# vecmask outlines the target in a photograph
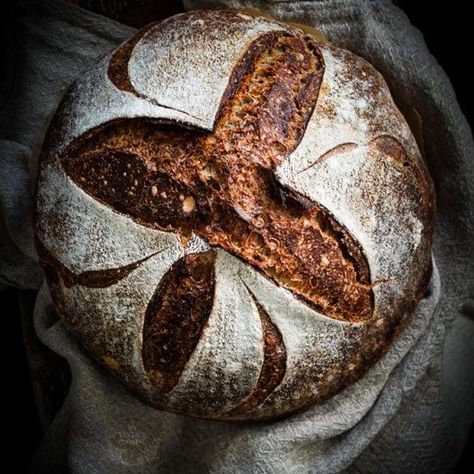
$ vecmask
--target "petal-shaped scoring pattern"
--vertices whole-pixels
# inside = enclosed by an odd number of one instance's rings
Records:
[[[63,152],[72,141],[93,129],[108,122],[125,118],[146,117],[203,129],[211,130],[225,89],[234,68],[250,43],[266,32],[289,30],[293,28],[274,22],[263,22],[247,15],[234,14],[227,16],[228,22],[219,21],[219,12],[193,12],[185,16],[179,15],[164,21],[149,29],[139,41],[133,50],[128,65],[129,78],[136,93],[119,89],[108,76],[108,68],[113,54],[109,54],[82,75],[81,80],[74,83],[59,108],[57,116],[61,121],[55,124],[59,139],[51,141],[49,153],[53,155]]]
[[[110,60],[112,55],[110,53],[92,68],[84,72],[80,80],[73,83],[59,108],[55,118],[56,133],[49,145],[48,154],[53,156],[62,152],[77,138],[85,134],[91,130],[108,122],[125,118],[147,117],[163,121],[171,121],[185,125],[206,128],[206,123],[187,114],[170,108],[163,107],[142,97],[139,97],[132,93],[119,90],[110,80],[107,73]]]
[[[320,44],[320,49],[325,65],[324,74],[316,104],[304,134],[298,146],[286,161],[280,165],[282,180],[287,175],[297,175],[303,170],[314,164],[318,159],[334,149],[344,144],[365,145],[380,135],[387,135],[399,140],[413,164],[422,164],[422,159],[418,151],[416,143],[408,125],[393,101],[389,90],[382,76],[365,60],[345,50],[336,48],[326,44]]]
[[[286,350],[287,357],[285,374],[280,384],[266,399],[261,406],[248,415],[272,416],[272,414],[294,410],[306,404],[309,398],[319,396],[319,387],[329,372],[344,363],[344,352],[350,344],[349,332],[351,325],[347,323],[330,318],[318,313],[302,302],[295,299],[293,294],[287,290],[276,286],[258,272],[239,261],[233,262],[239,269],[239,275],[253,293],[258,301],[268,313],[272,321],[280,330]]]
[[[185,367],[177,384],[170,393],[166,403],[170,408],[200,416],[213,416],[224,413],[250,394],[257,382],[263,362],[262,326],[257,308],[238,275],[239,266],[236,258],[221,250],[216,250],[215,272],[216,284],[213,308],[210,316],[193,353]]]
[[[418,189],[412,173],[408,168],[400,166],[395,159],[370,146],[359,146],[348,151],[333,155],[321,160],[302,174],[301,178],[292,180],[291,186],[311,199],[330,209],[335,218],[362,244],[370,266],[372,282],[383,280],[396,279],[398,285],[402,285],[413,268],[413,257],[418,252],[423,230],[420,213],[421,193]]]
[[[372,283],[383,282],[387,287],[382,292],[378,291],[374,295],[394,293],[406,298],[404,285],[413,285],[419,266],[413,263],[428,253],[426,241],[420,243],[426,231],[422,220],[426,214],[426,202],[422,191],[424,166],[409,127],[394,104],[387,86],[381,75],[363,59],[349,52],[326,45],[320,45],[326,67],[317,103],[301,141],[286,161],[278,166],[276,172],[279,181],[328,209],[336,219],[361,244],[369,264]],[[389,146],[377,146],[377,141],[389,141]],[[378,301],[379,309],[383,309],[382,301]]]
[[[287,29],[284,25],[270,22],[262,22],[257,18],[238,14],[228,17],[228,21],[223,24],[221,12],[205,12],[205,22],[202,12],[194,12],[188,15],[179,15],[164,21],[157,27],[145,34],[135,47],[128,63],[128,70],[131,84],[138,93],[149,98],[162,105],[183,111],[197,118],[207,128],[211,129],[229,80],[229,71],[233,70],[241,55],[255,38],[267,32]],[[227,41],[221,41],[224,35]],[[185,27],[186,34],[182,34]]]
[[[45,246],[62,264],[75,273],[121,267],[137,261],[165,248],[182,249],[178,237],[174,234],[150,229],[142,226],[125,216],[100,203],[82,190],[67,176],[59,165],[53,163],[42,168],[42,179],[37,196],[36,235]]]
[[[160,253],[148,259],[126,277],[114,285],[104,288],[93,288],[77,285],[68,288],[61,284],[62,302],[67,324],[92,353],[114,372],[118,373],[130,384],[143,393],[152,393],[154,389],[150,384],[142,362],[142,335],[144,316],[149,302],[155,291],[157,283],[168,269],[183,253],[179,246],[162,249]]]

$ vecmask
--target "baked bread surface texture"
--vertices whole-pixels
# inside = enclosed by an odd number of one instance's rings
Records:
[[[274,20],[232,10],[186,12],[148,26],[83,74],[70,88],[54,116],[44,144],[37,186],[35,217],[36,244],[54,303],[65,323],[90,354],[145,401],[159,408],[193,416],[222,420],[260,420],[277,418],[320,404],[357,381],[381,357],[404,328],[427,289],[432,272],[431,249],[435,212],[434,187],[411,131],[393,101],[384,79],[368,62],[350,52],[322,42],[295,27]]]

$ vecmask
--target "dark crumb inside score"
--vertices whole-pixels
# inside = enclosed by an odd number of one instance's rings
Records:
[[[189,131],[169,127],[140,119],[115,122],[75,146],[63,156],[63,165],[67,173],[93,196],[146,225],[180,234],[184,241],[194,233],[212,245],[220,247],[243,259],[323,313],[339,319],[358,321],[368,319],[372,313],[373,298],[367,263],[359,245],[322,207],[281,186],[275,178],[273,170],[298,144],[317,97],[324,66],[322,59],[311,39],[271,33],[258,38],[243,62],[249,70],[244,79],[230,82],[236,84],[224,103],[213,132]]]

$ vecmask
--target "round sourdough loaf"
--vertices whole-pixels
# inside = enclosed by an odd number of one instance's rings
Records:
[[[316,39],[298,28],[278,21],[232,10],[186,12],[148,26],[81,76],[68,90],[51,123],[42,153],[36,196],[35,227],[37,248],[55,306],[69,329],[90,353],[140,397],[156,407],[193,416],[222,420],[257,420],[275,418],[321,403],[358,380],[384,353],[409,320],[431,278],[431,247],[435,210],[434,187],[409,127],[394,103],[382,76],[362,58]]]

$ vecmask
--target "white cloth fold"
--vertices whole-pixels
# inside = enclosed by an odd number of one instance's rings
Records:
[[[460,404],[474,395],[474,376],[469,369],[474,360],[474,349],[467,343],[474,335],[474,322],[458,312],[461,305],[473,315],[468,290],[474,287],[473,249],[474,243],[474,148],[470,130],[458,106],[450,83],[424,44],[422,37],[409,23],[406,17],[388,1],[329,0],[325,1],[185,0],[186,9],[221,7],[256,7],[268,10],[278,18],[310,24],[321,30],[331,41],[364,56],[384,74],[401,108],[415,107],[422,118],[427,163],[436,185],[438,212],[433,249],[435,268],[430,295],[420,302],[412,321],[384,358],[375,365],[363,379],[325,404],[275,423],[226,423],[201,420],[156,410],[141,402],[87,356],[54,313],[46,286],[41,287],[35,308],[35,330],[43,342],[56,352],[67,358],[72,370],[72,383],[67,399],[44,438],[33,464],[34,472],[64,472],[67,466],[73,473],[126,472],[234,473],[348,472],[443,472],[455,463],[474,415],[472,406]],[[2,101],[0,200],[1,207],[0,274],[2,284],[37,289],[42,281],[33,246],[31,226],[31,185],[36,157],[48,119],[67,84],[93,62],[132,34],[133,29],[73,6],[50,0],[25,2],[17,25],[26,32],[22,43],[12,43],[23,66],[9,71],[16,90]]]

